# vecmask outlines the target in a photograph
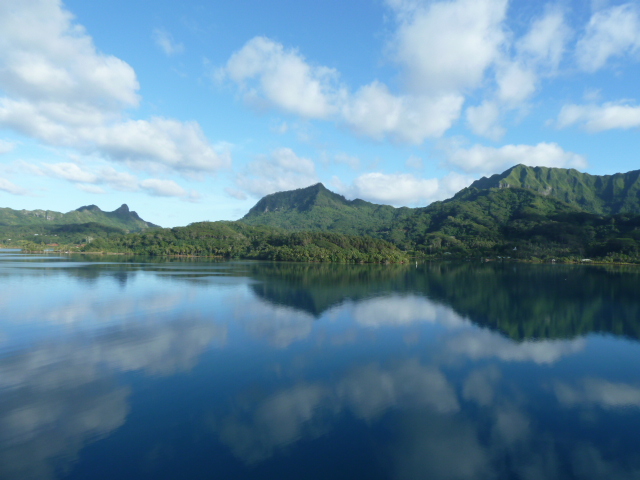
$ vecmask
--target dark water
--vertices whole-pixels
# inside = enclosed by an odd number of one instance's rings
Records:
[[[0,251],[0,479],[247,479],[640,479],[640,268],[505,264],[447,264],[408,266],[348,266],[236,262],[158,261],[131,258],[27,256]]]

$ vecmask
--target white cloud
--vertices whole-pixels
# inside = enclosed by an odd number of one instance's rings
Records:
[[[337,72],[333,69],[321,66],[310,66],[295,49],[285,49],[283,45],[265,37],[255,37],[245,44],[243,48],[232,55],[224,68],[220,69],[217,74],[220,78],[228,78],[240,85],[248,101],[253,102],[262,101],[288,112],[311,118],[325,118],[335,112],[336,97],[341,95],[341,89],[337,84]]]
[[[32,99],[34,102],[51,101],[75,105],[99,105],[103,108],[112,108],[118,110],[123,106],[136,106],[139,101],[137,91],[139,86],[134,70],[125,62],[115,57],[103,54],[97,51],[91,38],[81,26],[73,22],[73,16],[61,7],[61,2],[54,0],[5,0],[0,6],[0,29],[3,33],[0,39],[0,61],[4,64],[0,76],[0,84],[5,92],[12,96]]]
[[[314,324],[314,318],[310,314],[288,307],[273,305],[266,303],[241,304],[236,313],[239,323],[254,337],[265,340],[271,345],[277,348],[286,348],[294,342],[304,340],[311,334]]]
[[[29,192],[25,189],[16,185],[8,180],[0,177],[0,190],[14,195],[27,195]]]
[[[98,181],[98,177],[94,174],[81,169],[76,163],[64,162],[63,163],[51,164],[42,164],[42,169],[47,175],[67,180],[72,182],[87,183],[95,183]]]
[[[571,104],[563,106],[559,114],[557,122],[557,127],[562,128],[579,123],[583,128],[589,132],[599,132],[612,129],[626,129],[640,127],[640,106],[634,106],[624,102],[608,102],[600,106],[596,105],[579,105]]]
[[[183,197],[188,195],[187,191],[179,185],[174,180],[147,179],[140,182],[140,186],[155,196],[176,197]]]
[[[48,144],[73,148],[86,152],[96,152],[111,159],[131,162],[142,168],[158,167],[186,172],[211,172],[231,164],[228,155],[220,154],[212,147],[197,123],[160,118],[134,121],[124,119],[125,110],[139,105],[138,83],[134,70],[122,60],[99,52],[82,26],[74,22],[71,14],[56,0],[7,0],[0,5],[0,63],[4,65],[0,75],[0,88],[6,96],[0,98],[0,127],[9,128]]]
[[[471,372],[464,382],[463,387],[463,397],[467,400],[472,400],[483,406],[488,406],[493,403],[496,391],[496,385],[501,377],[501,371],[494,365],[477,369]]]
[[[496,78],[498,89],[497,97],[500,101],[508,106],[519,105],[524,101],[532,96],[536,89],[537,76],[532,70],[516,62],[512,62],[499,69]]]
[[[605,66],[611,57],[622,56],[627,54],[636,55],[640,52],[640,13],[637,4],[627,3],[622,5],[614,6],[598,11],[592,16],[584,34],[577,44],[576,49],[576,56],[578,64],[584,71],[593,72]]]
[[[211,172],[230,166],[231,160],[228,153],[218,153],[206,138],[198,122],[181,122],[171,119],[155,117],[149,121],[143,120],[131,120],[89,132],[89,139],[112,158],[136,165],[146,166],[151,163],[161,167],[188,172]]]
[[[467,121],[469,126],[474,134],[479,135],[494,140],[500,139],[505,133],[505,129],[499,125],[501,110],[497,102],[491,101],[484,101],[481,105],[474,107],[468,107],[466,111]]]
[[[404,205],[422,205],[437,200],[448,198],[471,183],[472,179],[462,175],[452,173],[441,179],[432,178],[428,179],[419,178],[411,174],[386,174],[378,172],[372,172],[358,176],[350,186],[342,184],[339,180],[335,181],[337,190],[344,195],[353,198],[359,198],[374,202],[399,206]]]
[[[338,397],[350,407],[358,417],[368,421],[373,420],[391,407],[428,407],[433,411],[443,414],[456,413],[460,408],[456,392],[439,369],[430,365],[422,365],[415,358],[403,362],[395,368],[383,369],[376,365],[370,365],[355,369],[342,380],[337,386]]]
[[[499,148],[476,145],[468,149],[460,148],[451,148],[447,153],[447,162],[459,167],[468,172],[495,172],[519,164],[531,166],[561,167],[568,168],[583,168],[588,164],[583,156],[563,150],[557,143],[540,143],[534,146],[528,145],[506,145]]]
[[[125,172],[120,172],[109,166],[102,168],[99,172],[98,177],[100,181],[105,183],[115,190],[124,191],[135,191],[139,189],[137,178],[133,175]]]
[[[130,389],[119,385],[112,376],[113,372],[142,371],[152,375],[167,375],[192,368],[202,353],[215,340],[222,343],[226,338],[226,328],[200,320],[182,320],[159,323],[157,317],[154,322],[116,325],[110,322],[114,335],[99,335],[90,340],[83,336],[64,342],[48,342],[20,352],[14,352],[0,361],[0,425],[0,478],[55,478],[60,471],[69,471],[84,446],[107,436],[124,424],[130,410],[129,401]],[[102,294],[96,313],[110,306]]]
[[[572,34],[570,28],[566,25],[564,13],[559,7],[547,7],[542,16],[533,20],[528,31],[513,43],[513,54],[509,56],[505,51],[495,62],[495,74],[496,90],[493,97],[487,97],[480,105],[467,108],[466,114],[468,123],[473,133],[498,141],[506,132],[500,124],[504,113],[525,107],[527,102],[537,91],[541,77],[555,75],[566,48],[566,45]]]
[[[246,101],[257,107],[272,107],[307,118],[319,118],[344,123],[357,133],[380,140],[388,136],[403,142],[419,144],[429,137],[440,137],[459,116],[464,98],[458,93],[439,94],[398,95],[391,93],[385,84],[375,81],[362,87],[352,94],[338,82],[338,72],[328,67],[311,65],[295,50],[287,50],[283,45],[264,37],[256,37],[232,55],[225,67],[219,69],[216,75],[220,80],[229,79],[237,84]]]
[[[264,156],[250,163],[246,169],[236,177],[236,184],[242,190],[255,197],[260,197],[275,192],[295,189],[309,186],[318,182],[315,165],[312,160],[299,156],[292,150],[288,148],[280,148],[275,150],[268,156]]]
[[[303,438],[308,439],[315,438],[331,428],[339,411],[350,410],[357,417],[370,423],[390,408],[421,408],[421,414],[426,409],[437,414],[449,415],[458,411],[460,406],[454,389],[440,370],[432,366],[421,365],[416,359],[403,362],[391,368],[383,369],[376,365],[369,365],[353,369],[335,385],[301,383],[276,392],[256,404],[241,401],[235,413],[216,422],[221,442],[229,446],[234,455],[247,463],[258,462],[270,457],[276,452]]]
[[[605,408],[635,407],[640,408],[640,388],[628,384],[611,382],[603,379],[593,378],[587,378],[580,382],[576,388],[563,383],[557,383],[554,388],[557,397],[560,402],[567,406],[571,406],[579,404],[596,405]]]
[[[166,55],[170,56],[184,52],[184,44],[175,42],[174,38],[170,33],[163,29],[154,29],[152,36],[155,43],[163,50]]]
[[[477,87],[483,79],[486,70],[499,56],[501,47],[505,41],[502,23],[506,16],[507,0],[460,0],[423,3],[400,0],[388,2],[398,15],[399,26],[394,35],[391,47],[394,59],[404,67],[408,87],[411,91],[431,94],[435,92],[457,92],[461,90]]]
[[[359,89],[344,105],[342,109],[343,120],[356,132],[380,140],[388,135],[400,141],[416,144],[421,144],[427,137],[440,137],[450,128],[455,120],[459,117],[464,99],[461,95],[452,93],[440,96],[412,95],[403,95],[399,96],[392,94],[384,84],[376,81]]]
[[[541,65],[546,67],[552,70],[557,68],[566,50],[566,45],[572,34],[571,30],[566,24],[563,11],[557,7],[547,7],[544,15],[533,22],[529,31],[521,38],[516,43],[516,49],[520,58],[527,63]]]
[[[466,323],[463,319],[448,310],[443,310],[428,300],[422,297],[407,295],[409,296],[390,296],[361,301],[354,306],[353,319],[361,326],[377,328],[388,326],[405,326],[420,322],[444,324],[453,327],[458,327]]]
[[[99,169],[82,167],[76,163],[66,162],[36,165],[25,162],[18,162],[17,165],[23,170],[36,175],[62,179],[77,184],[78,188],[86,192],[102,194],[106,191],[99,186],[108,186],[116,190],[131,192],[141,190],[153,196],[178,197],[191,201],[197,201],[201,196],[195,191],[189,192],[172,180],[150,179],[139,181],[134,175],[116,170],[110,166],[106,166]]]
[[[106,185],[116,190],[123,191],[136,191],[140,189],[138,180],[134,175],[124,172],[117,171],[112,166],[106,166],[99,169],[95,168],[90,168],[69,162],[64,162],[53,164],[48,164],[44,163],[39,166],[23,161],[15,162],[19,169],[35,175],[62,179],[74,183],[80,183],[86,185],[78,187],[86,191],[96,193],[96,192],[103,193],[96,185]],[[94,184],[93,188],[85,184]]]
[[[505,338],[496,333],[488,331],[478,331],[480,332],[464,333],[447,342],[446,348],[449,352],[466,356],[472,359],[497,358],[509,362],[533,362],[539,364],[550,364],[554,363],[564,356],[575,354],[583,349],[586,342],[582,339],[569,341],[561,340],[528,341],[518,342]]]

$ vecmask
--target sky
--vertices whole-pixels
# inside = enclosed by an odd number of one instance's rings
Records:
[[[546,3],[517,0],[329,0],[306,2],[295,0],[181,0],[0,0],[0,207],[69,211],[92,203],[109,212],[126,203],[144,219],[168,228],[206,220],[234,220],[243,216],[263,195],[319,183],[349,199],[360,198],[376,203],[415,207],[448,198],[478,178],[501,172],[517,164],[569,168],[600,175],[640,169],[640,1],[559,0]]]

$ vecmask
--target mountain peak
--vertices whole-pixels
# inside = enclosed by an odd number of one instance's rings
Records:
[[[343,204],[349,203],[344,197],[329,190],[321,183],[317,183],[307,187],[286,191],[269,194],[262,198],[243,218],[248,218],[254,216],[271,212],[297,211],[309,211],[315,206],[334,203]]]
[[[472,183],[469,188],[458,193],[454,198],[458,197],[466,191],[475,189],[482,190],[500,188],[518,188],[530,190],[540,195],[553,197],[563,202],[574,205],[581,209],[594,214],[612,214],[638,211],[640,207],[640,171],[634,171],[601,176],[587,174],[574,169],[535,166],[533,167],[520,164],[510,168],[502,173],[482,178]]]
[[[120,214],[127,214],[130,212],[129,208],[127,204],[122,204],[119,208],[114,211],[113,213]]]
[[[81,212],[85,211],[96,212],[102,212],[102,210],[97,206],[92,204],[92,205],[83,206],[76,209],[76,211]]]

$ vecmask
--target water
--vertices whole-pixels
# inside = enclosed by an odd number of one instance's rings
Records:
[[[628,267],[453,263],[411,266],[353,266],[171,260],[152,261],[133,257],[88,257],[28,256],[0,251],[0,479],[212,479],[424,479],[623,479],[640,477],[640,269]]]

